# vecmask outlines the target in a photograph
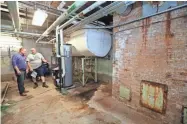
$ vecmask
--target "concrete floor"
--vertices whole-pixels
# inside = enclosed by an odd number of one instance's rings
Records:
[[[46,80],[50,86],[48,89],[41,87],[41,82],[37,89],[32,89],[32,82],[26,80],[25,85],[26,89],[30,91],[27,97],[22,97],[18,95],[16,82],[11,82],[4,104],[8,104],[10,105],[7,110],[2,112],[2,123],[5,124],[148,124],[149,118],[145,118],[137,113],[134,112],[128,108],[126,108],[120,103],[114,100],[111,96],[111,84],[100,84],[90,83],[83,87],[78,87],[74,89],[69,90],[67,95],[63,95],[58,92],[55,88],[53,84],[51,79]]]

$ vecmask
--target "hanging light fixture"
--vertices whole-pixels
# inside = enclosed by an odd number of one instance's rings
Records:
[[[41,26],[42,26],[48,16],[48,15],[45,11],[38,9],[37,9],[34,14],[32,22],[32,25]]]

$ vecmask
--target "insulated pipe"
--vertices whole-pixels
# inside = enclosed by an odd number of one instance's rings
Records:
[[[52,41],[52,44],[54,40],[55,42],[56,38],[51,39],[48,43],[51,43]]]
[[[61,52],[60,50],[61,59],[61,63],[63,71],[62,76],[63,78],[65,75],[65,71],[66,73],[65,66],[64,53],[64,49],[63,36],[63,31],[61,28],[60,33],[60,46],[61,44],[60,48]]]
[[[56,10],[57,12],[53,12],[48,9],[46,10],[45,8],[39,7],[38,5],[37,8],[38,8],[47,12],[46,13],[51,14],[51,15],[60,16],[60,14],[61,12],[58,12],[58,10]],[[32,9],[32,10],[35,10],[35,6],[33,4],[30,4],[30,3],[24,3],[24,1],[17,1],[22,4],[23,6],[27,7],[27,9]],[[50,9],[54,10],[50,7]],[[57,13],[58,12],[58,13]]]
[[[88,24],[91,22],[92,22],[100,18],[109,14],[113,12],[117,9],[122,6],[125,6],[126,5],[125,2],[114,2],[109,5],[101,9],[95,13],[87,17],[79,23],[78,24],[71,27],[64,32],[66,34],[68,34],[72,32],[72,31],[82,27],[83,25]]]
[[[1,30],[2,33],[9,33],[14,34],[27,35],[35,36],[40,37],[42,34],[31,33],[27,32],[19,32],[9,31],[5,31]],[[43,37],[48,37],[50,35],[46,35]]]
[[[45,42],[39,42],[39,44],[48,44],[51,45],[55,43]]]
[[[57,26],[56,29],[56,41],[55,45],[56,51],[56,57],[59,57],[60,55],[59,51],[60,47],[58,46],[59,42],[58,44],[59,40],[59,36],[58,27],[60,26]]]
[[[93,27],[83,28],[86,29],[108,29],[117,27],[125,25],[138,21],[148,18],[150,18],[150,17],[162,14],[168,12],[178,9],[185,7],[187,7],[187,4],[185,4],[183,5],[174,7],[160,12],[146,16],[141,18],[126,22],[116,25],[111,26],[99,27]]]
[[[75,20],[75,19],[85,15],[87,13],[94,9],[102,4],[106,2],[107,1],[99,1],[97,2],[96,2],[90,6],[86,9],[81,12],[77,15],[62,25],[58,28],[59,30],[62,29],[69,24]],[[55,40],[55,38],[49,41],[50,42],[52,41]]]
[[[59,30],[64,28],[66,26],[74,21],[75,19],[80,18],[86,14],[87,13],[94,9],[102,4],[106,2],[107,1],[98,1],[96,2],[81,12],[75,16],[65,23],[59,27]]]
[[[31,2],[23,1],[19,1],[19,3],[26,5],[33,8],[34,7],[36,7],[33,5],[37,5],[35,6],[40,9],[45,10],[47,9],[49,12],[49,10],[54,11],[56,11],[56,13],[60,13],[58,14],[65,12],[60,10],[59,10],[55,8],[47,6],[37,2]],[[44,7],[41,7],[42,6]],[[53,12],[53,14],[54,14],[54,13]]]
[[[130,1],[124,2],[125,1],[121,2],[114,2],[98,11],[95,13],[86,18],[82,21],[76,25],[75,25],[71,27],[65,31],[65,34],[70,34],[71,32],[76,30],[80,28],[84,25],[89,24],[89,23],[98,19],[104,16],[116,11],[119,7],[123,6],[127,6],[132,4],[136,1]]]
[[[107,1],[98,1],[96,2],[89,7],[82,11],[81,15],[85,15],[87,13],[91,11],[102,4],[106,2]]]
[[[2,25],[0,27],[1,30],[7,29],[6,30],[14,30],[14,27],[12,25]],[[1,21],[2,22],[2,21]],[[1,24],[2,24],[2,23]]]
[[[20,23],[19,12],[18,1],[6,1],[9,11],[10,14],[12,18],[13,25],[16,30],[16,31],[20,31]]]
[[[62,14],[62,15],[58,17],[54,23],[52,24],[51,25],[42,35],[42,36],[37,39],[36,43],[38,43],[42,38],[43,40],[43,35],[47,35],[48,34],[53,30],[57,27],[55,26],[57,26],[67,18],[68,18],[70,14],[74,13],[76,11],[86,3],[88,1],[77,1],[75,2],[69,7],[67,11]]]
[[[56,41],[55,45],[56,49],[56,57],[59,58],[60,56],[60,49],[59,36],[58,26],[59,27],[58,25],[56,28]],[[60,83],[59,81],[60,85],[60,92],[61,90],[61,86],[62,80],[61,76],[62,68],[61,61],[63,60],[59,59],[58,58],[59,71],[60,79]]]

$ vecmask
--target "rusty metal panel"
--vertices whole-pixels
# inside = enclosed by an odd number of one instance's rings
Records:
[[[156,112],[162,113],[164,114],[166,110],[167,100],[167,92],[168,90],[167,85],[162,84],[148,81],[143,80],[141,83],[140,90],[141,94],[140,92],[140,104],[145,107],[155,111]]]
[[[124,99],[124,98],[130,101],[131,99],[130,93],[130,89],[125,87],[126,86],[122,86],[121,84],[119,91],[120,91],[120,99]]]
[[[182,119],[182,123],[185,124],[187,124],[187,107],[183,107]]]

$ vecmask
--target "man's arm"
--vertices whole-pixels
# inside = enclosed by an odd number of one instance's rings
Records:
[[[31,67],[30,63],[29,54],[26,60],[27,62],[27,68],[31,71],[33,71],[32,67]]]
[[[33,70],[31,66],[29,61],[27,61],[27,67],[30,71],[34,71]]]
[[[44,55],[40,54],[41,58],[42,61],[46,63],[47,63],[47,60],[42,56]]]
[[[12,58],[12,64],[14,69],[16,70],[17,74],[21,74],[21,73],[17,65],[17,61],[16,63],[17,59],[17,57],[14,55]]]

